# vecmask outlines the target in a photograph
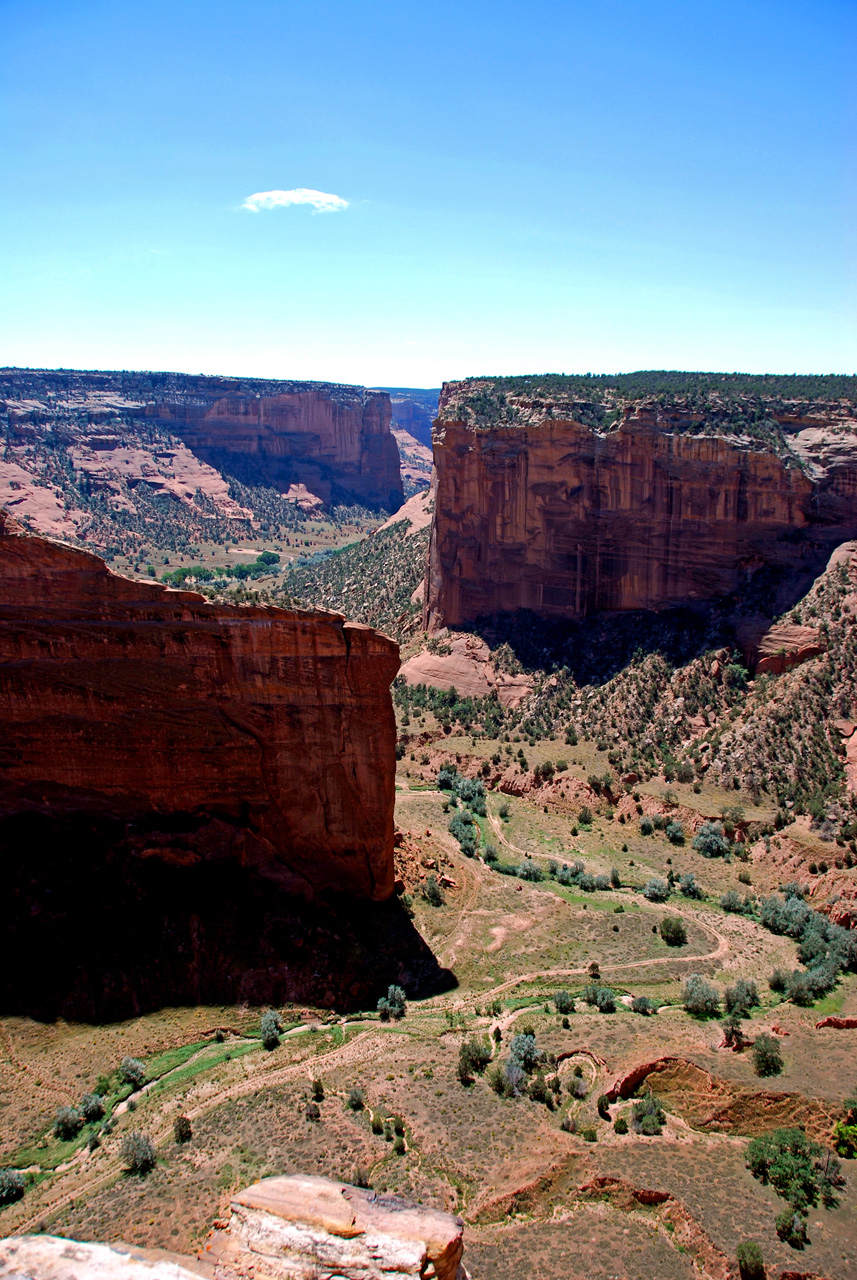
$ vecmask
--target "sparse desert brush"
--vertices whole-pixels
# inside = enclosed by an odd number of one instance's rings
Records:
[[[135,1129],[124,1136],[120,1145],[120,1158],[125,1169],[129,1173],[143,1176],[149,1173],[155,1166],[157,1162],[157,1155],[153,1144],[149,1136]]]

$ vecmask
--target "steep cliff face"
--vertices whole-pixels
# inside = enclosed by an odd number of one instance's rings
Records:
[[[395,731],[388,688],[398,669],[397,646],[383,635],[334,615],[300,613],[272,608],[215,606],[196,594],[120,579],[89,553],[15,531],[5,516],[0,523],[0,700],[3,725],[1,810],[50,804],[105,809],[121,814],[205,814],[236,829],[236,856],[265,868],[271,875],[316,890],[333,887],[380,900],[391,894]]]
[[[488,420],[470,406],[484,407],[485,384],[446,384],[433,437],[438,489],[431,543],[424,624],[430,632],[508,610],[527,609],[547,616],[580,619],[602,611],[647,610],[730,595],[764,566],[794,573],[817,571],[831,547],[857,531],[852,495],[857,483],[857,425],[851,409],[838,405],[820,406],[811,414],[782,412],[778,428],[788,432],[780,449],[754,437],[705,431],[704,414],[672,412],[644,403],[588,414],[585,407],[523,397],[503,397],[502,409]]]
[[[85,481],[86,488],[101,491],[116,510],[134,511],[138,486],[200,511],[201,516],[232,519],[250,516],[231,498],[226,477],[274,488],[294,498],[305,489],[327,503],[352,503],[394,510],[404,501],[398,451],[391,429],[391,400],[386,393],[336,384],[158,374],[0,369],[0,432],[6,448],[0,467],[0,490],[19,515],[29,515],[40,530],[73,537],[86,523],[84,513],[64,502],[70,477]]]
[[[168,917],[163,893],[183,895],[198,928],[204,897],[243,892],[242,877],[252,876],[257,896],[293,893],[313,898],[327,889],[381,902],[392,894],[395,729],[389,686],[398,668],[398,646],[384,635],[331,614],[210,605],[198,595],[116,577],[95,555],[27,534],[3,515],[0,534],[0,858],[22,945],[34,942],[28,931],[55,911],[65,919],[89,882],[93,899],[134,913],[143,898]]]
[[[354,387],[314,387],[267,395],[250,392],[230,394],[206,403],[160,401],[145,408],[146,415],[170,426],[198,458],[227,473],[242,463],[258,481],[263,479],[285,493],[301,484],[325,502],[356,502],[397,511],[403,500],[398,448],[390,429],[391,413],[389,395]]]

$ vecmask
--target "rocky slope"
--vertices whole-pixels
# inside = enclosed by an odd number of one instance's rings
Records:
[[[331,384],[228,379],[176,375],[3,369],[0,378],[0,502],[37,530],[104,547],[130,533],[153,545],[174,545],[178,528],[194,539],[247,533],[248,523],[263,529],[293,523],[308,503],[348,503],[395,511],[404,499],[397,447],[390,429],[390,403],[387,394]]]
[[[249,873],[271,891],[315,896],[329,889],[381,901],[393,892],[393,808],[395,731],[389,687],[398,667],[398,648],[383,635],[330,614],[208,604],[201,596],[117,577],[93,554],[27,534],[4,514],[0,523],[0,701],[4,728],[0,798],[0,850],[9,897],[16,886],[19,915],[9,921],[10,945],[32,948],[37,930],[89,883],[95,900],[115,881],[114,911],[147,894],[146,883],[181,886],[229,885]]]
[[[656,609],[726,597],[765,572],[786,579],[797,599],[836,544],[857,533],[857,413],[849,381],[844,399],[787,399],[740,391],[729,398],[708,388],[698,394],[629,399],[622,388],[598,387],[583,398],[575,388],[526,386],[521,378],[445,384],[433,441],[438,484],[423,623],[430,632],[504,612],[527,608],[540,615],[577,620],[603,612]]]

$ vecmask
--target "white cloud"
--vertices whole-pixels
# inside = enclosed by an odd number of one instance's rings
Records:
[[[306,188],[299,188],[288,190],[274,190],[252,194],[243,201],[241,207],[253,212],[296,205],[312,205],[315,212],[336,212],[348,208],[348,201],[336,195]]]

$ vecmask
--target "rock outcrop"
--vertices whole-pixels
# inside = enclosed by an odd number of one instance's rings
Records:
[[[843,404],[817,405],[811,415],[781,410],[775,425],[786,445],[742,434],[705,431],[704,415],[670,412],[650,402],[625,405],[608,416],[587,414],[586,408],[538,397],[506,396],[494,417],[475,412],[492,393],[492,383],[446,383],[433,436],[437,491],[423,623],[431,633],[497,613],[525,609],[547,616],[578,620],[603,611],[649,610],[725,597],[746,585],[760,569],[781,573],[797,583],[817,573],[830,550],[857,530],[857,425],[852,407]]]
[[[212,1260],[225,1280],[246,1275],[248,1266],[253,1265],[257,1280],[308,1280],[313,1276],[350,1280],[467,1280],[461,1261],[463,1249],[463,1224],[459,1218],[387,1195],[317,1177],[295,1175],[265,1179],[244,1190],[231,1200],[229,1223],[216,1230],[199,1257]]]
[[[395,728],[389,686],[398,669],[398,646],[384,635],[334,614],[215,605],[196,594],[117,577],[93,554],[25,533],[4,514],[0,519],[0,846],[6,890],[21,916],[8,922],[11,945],[36,946],[30,932],[91,881],[95,902],[112,882],[116,911],[124,898],[130,913],[159,866],[189,885],[197,877],[197,918],[211,885],[253,876],[274,890],[314,898],[328,890],[381,902],[393,893],[393,823]]]
[[[232,1199],[229,1219],[219,1223],[195,1259],[119,1245],[80,1242],[46,1235],[13,1237],[0,1241],[0,1276],[13,1280],[158,1280],[188,1280],[200,1274],[214,1280],[310,1280],[469,1280],[462,1262],[463,1224],[457,1217],[400,1199],[318,1177],[296,1175],[266,1179],[247,1188]]]

